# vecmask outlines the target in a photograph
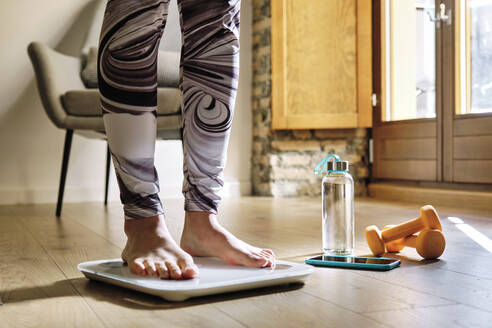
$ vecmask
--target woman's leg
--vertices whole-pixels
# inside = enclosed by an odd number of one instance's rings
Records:
[[[158,178],[154,163],[154,156],[156,132],[157,84],[157,57],[160,39],[166,22],[169,0],[108,0],[100,37],[98,59],[98,78],[104,122],[109,146],[112,156],[125,214],[125,231],[128,237],[128,241],[122,256],[128,263],[132,272],[144,275],[152,275],[170,278],[193,277],[197,272],[191,257],[177,246],[165,226],[163,209],[158,195],[159,189]]]
[[[180,88],[182,92],[182,104],[184,124],[184,170],[183,193],[185,197],[185,211],[209,211],[216,214],[220,199],[219,192],[223,185],[223,174],[238,82],[239,68],[239,26],[240,0],[178,0],[183,37],[180,70]]]
[[[126,219],[144,218],[163,214],[163,209],[158,194],[159,190],[158,177],[154,165],[154,155],[156,135],[157,79],[157,56],[159,43],[166,20],[168,1],[148,0],[114,0],[108,2],[100,38],[98,62],[98,74],[104,122],[118,182]]]
[[[245,243],[236,238],[219,225],[216,219],[221,190],[224,183],[223,176],[237,90],[239,73],[239,60],[240,0],[178,0],[183,41],[180,68],[180,88],[182,92],[182,104],[184,127],[183,145],[184,151],[184,172],[183,191],[185,202],[186,217],[181,246],[192,255],[203,256],[218,256],[231,263],[252,266],[267,266],[273,264],[274,256],[270,250],[263,250]]]

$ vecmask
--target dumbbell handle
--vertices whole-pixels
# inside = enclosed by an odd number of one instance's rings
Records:
[[[385,230],[381,232],[381,237],[385,243],[410,236],[426,228],[420,219],[421,218],[417,218],[405,222],[394,227]]]
[[[415,248],[417,247],[417,241],[418,235],[413,234],[413,235],[408,236],[400,240],[398,243],[406,247],[410,247]]]

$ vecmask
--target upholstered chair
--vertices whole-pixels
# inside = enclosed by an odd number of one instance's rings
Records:
[[[33,42],[29,44],[28,51],[34,70],[40,97],[45,111],[51,121],[57,128],[66,130],[56,211],[56,215],[60,217],[73,133],[79,134],[91,138],[105,139],[105,132],[100,105],[99,94],[97,87],[97,45],[105,8],[106,0],[95,0],[92,23],[89,28],[84,46],[79,57],[67,56],[39,42]],[[168,20],[161,43],[158,58],[158,87],[157,134],[159,140],[182,140],[181,97],[178,87],[179,79],[179,65],[181,45],[181,34],[176,3],[172,0],[169,10]],[[107,204],[108,194],[109,172],[111,164],[111,159],[108,148],[107,153],[104,204]]]

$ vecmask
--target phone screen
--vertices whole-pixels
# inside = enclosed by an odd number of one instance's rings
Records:
[[[341,262],[350,263],[373,264],[389,264],[399,260],[395,259],[380,259],[374,258],[352,257],[342,257],[326,255],[319,255],[321,256],[313,257],[312,260],[325,261],[330,261]]]

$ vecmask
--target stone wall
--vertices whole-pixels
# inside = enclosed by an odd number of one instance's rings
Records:
[[[367,129],[306,130],[272,130],[271,95],[270,20],[270,0],[253,0],[253,84],[252,89],[253,129],[252,175],[253,194],[268,196],[290,196],[319,195],[321,191],[320,183],[321,178],[314,175],[313,170],[317,163],[325,156],[330,153],[335,153],[350,162],[350,172],[354,177],[356,195],[366,195],[366,181],[369,176],[368,141]]]

